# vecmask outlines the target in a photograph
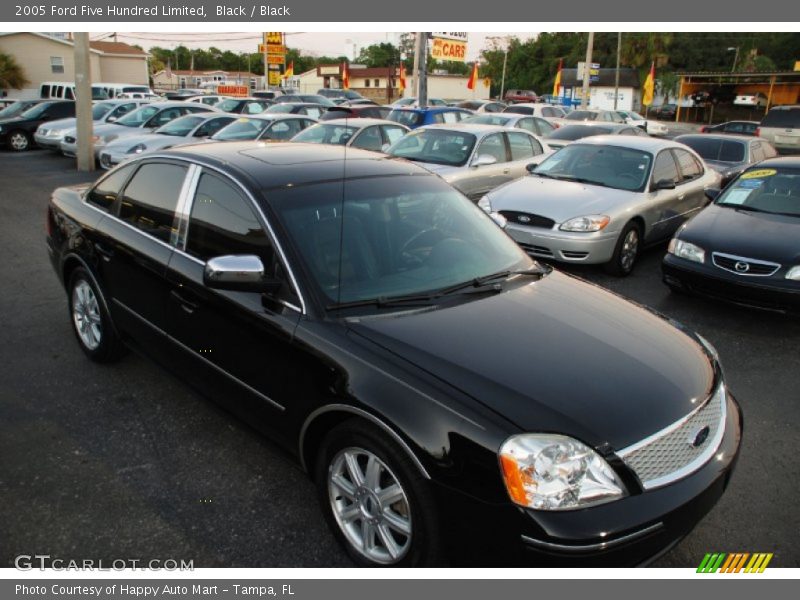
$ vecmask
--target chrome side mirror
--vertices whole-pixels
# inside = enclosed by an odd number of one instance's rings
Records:
[[[204,283],[208,288],[236,291],[243,291],[267,293],[277,291],[281,285],[279,281],[267,279],[264,266],[260,258],[254,255],[225,255],[209,259],[205,264],[203,276]]]
[[[477,167],[494,164],[498,162],[496,157],[486,154],[482,154],[484,155],[479,155],[472,161],[471,166],[473,167]]]

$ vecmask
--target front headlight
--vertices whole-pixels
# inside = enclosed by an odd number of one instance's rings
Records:
[[[146,148],[145,144],[141,143],[134,146],[127,151],[127,154],[138,154],[144,151]]]
[[[579,232],[595,232],[604,229],[610,222],[610,217],[603,215],[589,215],[570,219],[561,225],[560,229],[564,231]]]
[[[800,266],[794,266],[788,270],[786,275],[786,279],[794,280],[796,281],[800,281]]]
[[[567,510],[609,502],[624,497],[626,493],[624,486],[608,463],[595,451],[581,442],[567,436],[552,434],[523,434],[511,437],[501,447],[499,455],[506,488],[512,500],[519,505],[539,510]]]
[[[676,256],[693,262],[704,263],[705,259],[705,251],[697,245],[673,237],[668,246],[668,252]]]
[[[50,137],[60,137],[64,135],[65,131],[66,130],[58,129],[52,129],[47,132],[47,136]]]
[[[478,206],[488,213],[492,213],[492,205],[489,199],[488,195],[484,195],[478,202]]]

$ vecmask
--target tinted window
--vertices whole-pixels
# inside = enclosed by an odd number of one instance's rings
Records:
[[[287,119],[277,121],[270,127],[267,130],[264,135],[260,136],[259,139],[268,138],[266,139],[285,140],[289,140],[300,132],[303,128],[298,119]]]
[[[117,106],[108,116],[117,118],[117,119],[131,111],[135,109],[138,106],[134,103],[128,103]]]
[[[151,163],[141,166],[126,187],[121,201],[120,218],[131,225],[165,242],[170,242],[172,238],[174,215],[186,172],[186,167],[170,164]]]
[[[503,112],[510,113],[531,115],[534,113],[534,109],[532,107],[520,106],[511,105],[505,108]]]
[[[648,153],[618,146],[586,144],[577,143],[568,145],[544,160],[535,171],[557,179],[576,179],[618,189],[633,191],[644,187],[651,163],[652,156]],[[667,154],[674,168],[675,164],[671,154]]]
[[[205,137],[213,135],[222,128],[233,121],[233,117],[221,117],[219,118],[211,119],[207,121],[199,128],[194,132],[194,137]]]
[[[398,110],[393,110],[388,116],[388,120],[394,121],[409,127],[413,127],[422,124],[424,118],[423,114],[414,111]]]
[[[691,154],[685,150],[677,149],[674,152],[684,180],[695,179],[703,174],[703,168]]]
[[[389,154],[415,161],[460,166],[465,164],[471,153],[476,141],[475,136],[468,133],[431,129],[411,133],[403,137],[388,150]]]
[[[383,145],[383,140],[382,135],[378,126],[371,126],[364,129],[357,137],[352,144],[355,147],[367,150],[380,152]]]
[[[765,116],[761,122],[761,127],[800,128],[800,108],[792,108],[790,109],[773,109]]]
[[[406,134],[406,130],[399,127],[393,126],[382,126],[385,135],[388,143],[392,144],[399,140]]]
[[[545,120],[540,118],[534,118],[535,124],[538,131],[533,131],[533,133],[537,133],[542,136],[547,136],[554,132],[556,128],[551,124]]]
[[[511,161],[526,159],[542,152],[540,147],[538,153],[532,142],[534,141],[531,137],[523,133],[517,132],[508,132],[507,137],[509,142],[511,153]]]
[[[678,184],[680,181],[680,177],[677,168],[677,166],[670,151],[662,151],[657,157],[654,165],[652,179],[653,183],[666,179]]]
[[[491,134],[481,141],[476,152],[476,157],[487,155],[492,156],[499,162],[506,162],[507,160],[505,145],[502,134]]]
[[[237,188],[216,176],[204,173],[199,181],[191,213],[187,239],[186,252],[204,261],[215,256],[234,254],[248,254],[260,256],[266,267],[271,260],[272,252],[268,237],[260,225],[248,200]]]
[[[61,118],[75,116],[75,104],[72,102],[67,102],[65,103],[58,103],[53,105],[47,112],[52,118]]]
[[[746,144],[740,141],[698,136],[696,137],[680,138],[678,141],[685,144],[690,147],[704,159],[727,162],[741,162],[745,160],[746,152]]]
[[[94,186],[87,195],[87,202],[107,212],[111,210],[113,204],[121,188],[134,168],[134,165],[129,165],[113,172]]]
[[[602,135],[611,133],[612,129],[608,127],[589,125],[571,125],[557,129],[551,133],[548,137],[552,139],[573,141],[585,137],[596,135]]]

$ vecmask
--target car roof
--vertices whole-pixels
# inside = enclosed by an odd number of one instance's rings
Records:
[[[343,118],[331,119],[319,123],[322,125],[346,125],[361,128],[374,125],[386,125],[399,126],[408,129],[400,123],[384,119],[374,118]]]
[[[767,159],[758,163],[758,168],[769,167],[778,168],[782,167],[789,168],[800,168],[800,156],[784,156],[782,157],[778,157]]]
[[[528,102],[524,103],[514,103],[507,106],[514,107],[529,107],[533,108],[540,107],[545,107],[564,108],[557,105],[545,103],[535,103]]]
[[[708,139],[729,140],[738,141],[746,143],[756,141],[767,141],[766,139],[758,137],[745,135],[733,134],[721,134],[710,132],[712,133],[697,133],[685,134],[675,137],[673,141],[678,141],[682,139],[686,139],[690,138],[695,139]]]
[[[508,127],[498,125],[471,123],[462,123],[444,124],[436,124],[424,126],[414,131],[429,130],[445,130],[469,133],[474,135],[481,136],[496,132],[505,132],[510,131]],[[514,130],[517,131],[525,131],[523,130]]]
[[[591,136],[572,142],[577,144],[610,145],[629,148],[642,151],[653,152],[668,148],[680,147],[685,148],[684,146],[671,140],[666,140],[652,137],[648,137],[617,135],[598,135],[596,136]]]
[[[314,119],[308,115],[272,112],[262,112],[260,113],[246,115],[242,114],[228,113],[221,113],[224,114],[232,114],[237,117],[237,120],[247,119],[262,120],[296,119]],[[216,114],[220,114],[219,110]]]
[[[459,107],[439,106],[429,106],[425,107],[411,106],[403,106],[401,107],[393,107],[393,110],[407,112],[416,112],[420,113],[427,112],[465,112],[469,113],[470,111]]]
[[[171,156],[209,165],[225,171],[230,171],[240,179],[260,189],[279,188],[342,179],[345,161],[347,166],[347,178],[373,177],[401,175],[422,175],[433,176],[430,172],[408,161],[386,158],[373,152],[336,145],[290,142],[247,141],[212,144],[204,143],[181,146],[165,152],[162,156]]]

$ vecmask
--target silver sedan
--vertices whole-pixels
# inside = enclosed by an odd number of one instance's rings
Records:
[[[539,164],[550,152],[549,147],[539,138],[524,130],[486,125],[461,123],[452,125],[435,125],[418,128],[408,134],[388,148],[387,154],[414,161],[440,176],[474,202],[491,190],[525,175],[529,166]]]
[[[625,275],[630,274],[642,247],[669,239],[684,222],[707,204],[706,190],[719,187],[720,175],[705,165],[695,152],[683,144],[648,137],[594,136],[568,145],[545,160],[527,177],[500,188],[482,198],[478,205],[488,212],[501,214],[506,220],[506,231],[533,257],[573,263],[604,264],[612,274]]]

